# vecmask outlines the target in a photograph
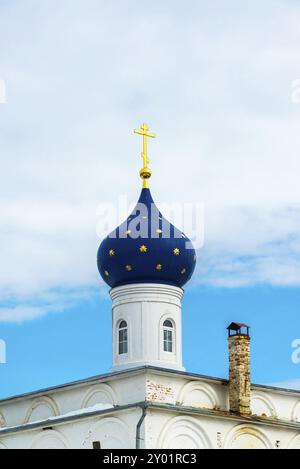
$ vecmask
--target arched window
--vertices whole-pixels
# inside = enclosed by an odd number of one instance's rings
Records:
[[[174,344],[174,330],[173,323],[169,320],[165,320],[163,324],[163,350],[166,352],[173,352]]]
[[[128,333],[127,322],[123,320],[122,320],[119,325],[118,336],[119,350],[119,354],[126,354],[128,351]]]

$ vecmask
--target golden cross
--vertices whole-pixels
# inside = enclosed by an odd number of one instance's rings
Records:
[[[139,134],[143,136],[143,150],[141,154],[143,161],[143,167],[140,172],[140,175],[144,181],[144,183],[143,187],[148,187],[148,183],[147,181],[151,176],[151,172],[147,165],[148,165],[149,161],[148,156],[147,139],[148,137],[155,138],[155,134],[151,133],[148,132],[149,128],[146,123],[144,123],[140,126],[140,130],[134,130],[134,133]]]

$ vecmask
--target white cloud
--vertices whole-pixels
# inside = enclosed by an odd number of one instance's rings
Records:
[[[20,324],[25,321],[39,318],[50,313],[60,313],[75,307],[81,301],[86,301],[95,295],[96,293],[103,294],[103,290],[98,291],[92,288],[81,288],[76,290],[68,289],[44,292],[38,295],[33,296],[29,293],[28,295],[19,295],[13,304],[13,301],[7,302],[7,305],[0,306],[0,322],[10,323],[11,322]]]
[[[140,142],[130,131],[146,118],[158,137],[150,146],[153,194],[156,200],[192,202],[204,202],[206,209],[206,245],[200,256],[195,282],[229,286],[265,283],[280,285],[300,285],[300,230],[299,223],[300,191],[299,128],[300,106],[292,102],[293,82],[300,77],[298,44],[300,39],[300,6],[293,1],[233,2],[189,0],[187,4],[177,0],[147,2],[143,0],[87,1],[30,0],[0,3],[0,37],[1,47],[0,79],[5,80],[7,104],[0,107],[1,209],[0,228],[1,256],[0,293],[4,300],[43,295],[56,288],[94,287],[99,281],[95,261],[98,240],[95,233],[97,204],[103,201],[116,201],[119,195],[127,192],[132,201],[137,199]],[[28,300],[23,310],[4,311],[0,319],[39,316],[41,311]]]
[[[18,323],[35,318],[41,317],[43,315],[49,312],[48,309],[44,308],[34,307],[18,306],[11,308],[0,308],[0,321],[3,322],[18,322]]]
[[[207,208],[206,224],[206,241],[203,249],[198,252],[197,272],[195,276],[194,282],[220,286],[235,287],[267,283],[276,286],[300,286],[300,207],[278,207],[274,209],[270,207],[255,206],[247,207],[211,207]]]

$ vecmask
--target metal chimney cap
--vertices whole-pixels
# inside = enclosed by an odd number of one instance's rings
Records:
[[[233,335],[245,335],[249,336],[249,332],[250,326],[246,324],[242,323],[232,322],[227,328],[229,337],[230,336]],[[231,334],[232,331],[236,332],[234,333],[236,334]],[[243,329],[245,329],[247,330],[243,332]]]

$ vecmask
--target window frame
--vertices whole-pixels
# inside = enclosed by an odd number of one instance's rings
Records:
[[[122,320],[118,322],[117,335],[117,346],[118,356],[123,356],[128,354],[128,325],[127,321],[123,320]]]
[[[175,331],[174,322],[170,319],[166,319],[163,321],[162,330],[162,349],[164,353],[173,354],[175,354]],[[165,324],[170,322],[171,326]]]

